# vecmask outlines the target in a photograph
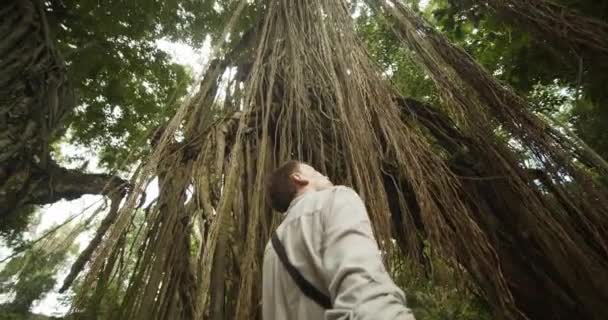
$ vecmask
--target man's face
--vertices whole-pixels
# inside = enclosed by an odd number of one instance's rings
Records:
[[[313,190],[317,191],[321,191],[332,187],[333,185],[331,181],[327,177],[316,170],[311,166],[300,162],[298,171],[294,174],[294,178],[303,182],[307,182],[307,183]]]

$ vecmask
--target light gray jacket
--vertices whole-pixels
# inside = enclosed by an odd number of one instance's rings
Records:
[[[270,243],[265,248],[263,267],[263,320],[345,320],[350,319],[365,320],[376,319],[389,320],[396,319],[413,320],[414,316],[406,306],[404,293],[392,281],[384,267],[365,207],[361,199],[354,190],[343,186],[338,186],[319,192],[308,192],[297,198],[292,202],[284,220],[278,228],[277,232],[291,262],[310,283],[331,298],[333,309],[325,310],[303,294],[281,263]]]

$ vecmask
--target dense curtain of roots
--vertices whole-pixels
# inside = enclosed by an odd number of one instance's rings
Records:
[[[514,229],[503,239],[497,239],[495,244],[501,256],[503,271],[514,274],[506,275],[512,279],[511,290],[518,290],[519,299],[534,299],[517,283],[519,274],[538,277],[536,281],[545,284],[553,309],[573,313],[583,309],[589,318],[601,318],[605,316],[604,306],[608,298],[606,268],[608,264],[608,248],[606,238],[608,205],[605,197],[606,193],[584,173],[585,169],[606,172],[605,162],[576,139],[558,128],[551,127],[529,112],[525,102],[510,89],[493,78],[463,50],[452,45],[400,2],[389,5],[383,2],[382,8],[393,18],[395,32],[407,46],[416,52],[420,60],[434,80],[453,118],[476,143],[481,150],[478,161],[491,164],[490,175],[504,178],[511,194],[501,191],[500,197],[516,197],[520,203],[509,206],[508,216],[498,218],[499,230],[505,232],[511,224]],[[498,145],[495,141],[497,132],[507,133],[508,145]],[[510,251],[497,246],[514,245],[519,249],[519,263]],[[502,293],[496,291],[501,306],[510,310],[509,301],[503,301]],[[518,301],[523,309],[533,308],[530,301]],[[482,279],[492,275],[478,274]],[[542,262],[543,268],[537,267]],[[521,165],[523,157],[525,165]]]
[[[333,0],[264,1],[264,14],[234,49],[210,64],[198,92],[186,101],[172,121],[151,140],[155,150],[133,183],[133,190],[101,244],[93,254],[74,313],[94,312],[112,286],[126,286],[120,293],[120,307],[109,317],[130,319],[225,318],[247,319],[260,318],[261,260],[266,241],[280,219],[268,207],[265,191],[265,175],[285,160],[296,159],[310,163],[339,183],[354,187],[364,199],[382,250],[393,251],[391,238],[398,238],[402,254],[416,259],[422,245],[419,237],[428,237],[437,253],[472,275],[487,296],[507,318],[521,316],[515,288],[520,280],[541,281],[576,303],[588,298],[588,310],[606,301],[606,206],[600,192],[578,167],[600,162],[567,137],[543,124],[524,110],[524,102],[490,78],[464,54],[425,26],[404,7],[384,6],[396,19],[395,29],[418,54],[446,97],[452,119],[434,110],[399,99],[355,37],[353,21],[344,3]],[[497,128],[508,132],[534,165],[535,177],[518,162],[514,151],[497,143]],[[155,176],[160,191],[157,199],[140,208],[141,190]],[[227,33],[238,17],[242,4],[226,27]],[[467,163],[465,171],[457,163]]]
[[[562,44],[561,48],[571,49],[587,57],[592,56],[607,58],[608,54],[608,26],[606,22],[582,15],[551,0],[528,1],[524,0],[490,0],[486,3],[500,15],[531,28],[539,35]]]

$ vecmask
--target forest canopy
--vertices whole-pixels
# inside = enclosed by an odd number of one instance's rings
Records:
[[[593,1],[452,0],[342,1],[228,1],[159,0],[63,1],[11,0],[0,5],[0,246],[0,312],[18,320],[55,309],[60,317],[207,319],[259,319],[259,262],[270,233],[280,220],[266,204],[263,175],[283,161],[294,158],[312,164],[340,183],[354,187],[364,199],[392,275],[404,290],[418,319],[545,319],[548,312],[564,318],[603,319],[608,298],[608,198],[608,130],[608,3]],[[41,231],[40,226],[55,204],[92,195],[100,196],[87,208],[72,201],[73,214]],[[175,54],[182,47],[205,55],[199,66],[179,64]]]

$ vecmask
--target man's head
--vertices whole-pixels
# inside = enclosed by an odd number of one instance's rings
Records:
[[[319,191],[327,189],[333,186],[332,182],[324,175],[319,172],[309,165],[296,161],[288,161],[282,165],[272,173],[269,182],[268,189],[272,207],[279,212],[286,212],[293,199],[302,194],[309,191]]]

